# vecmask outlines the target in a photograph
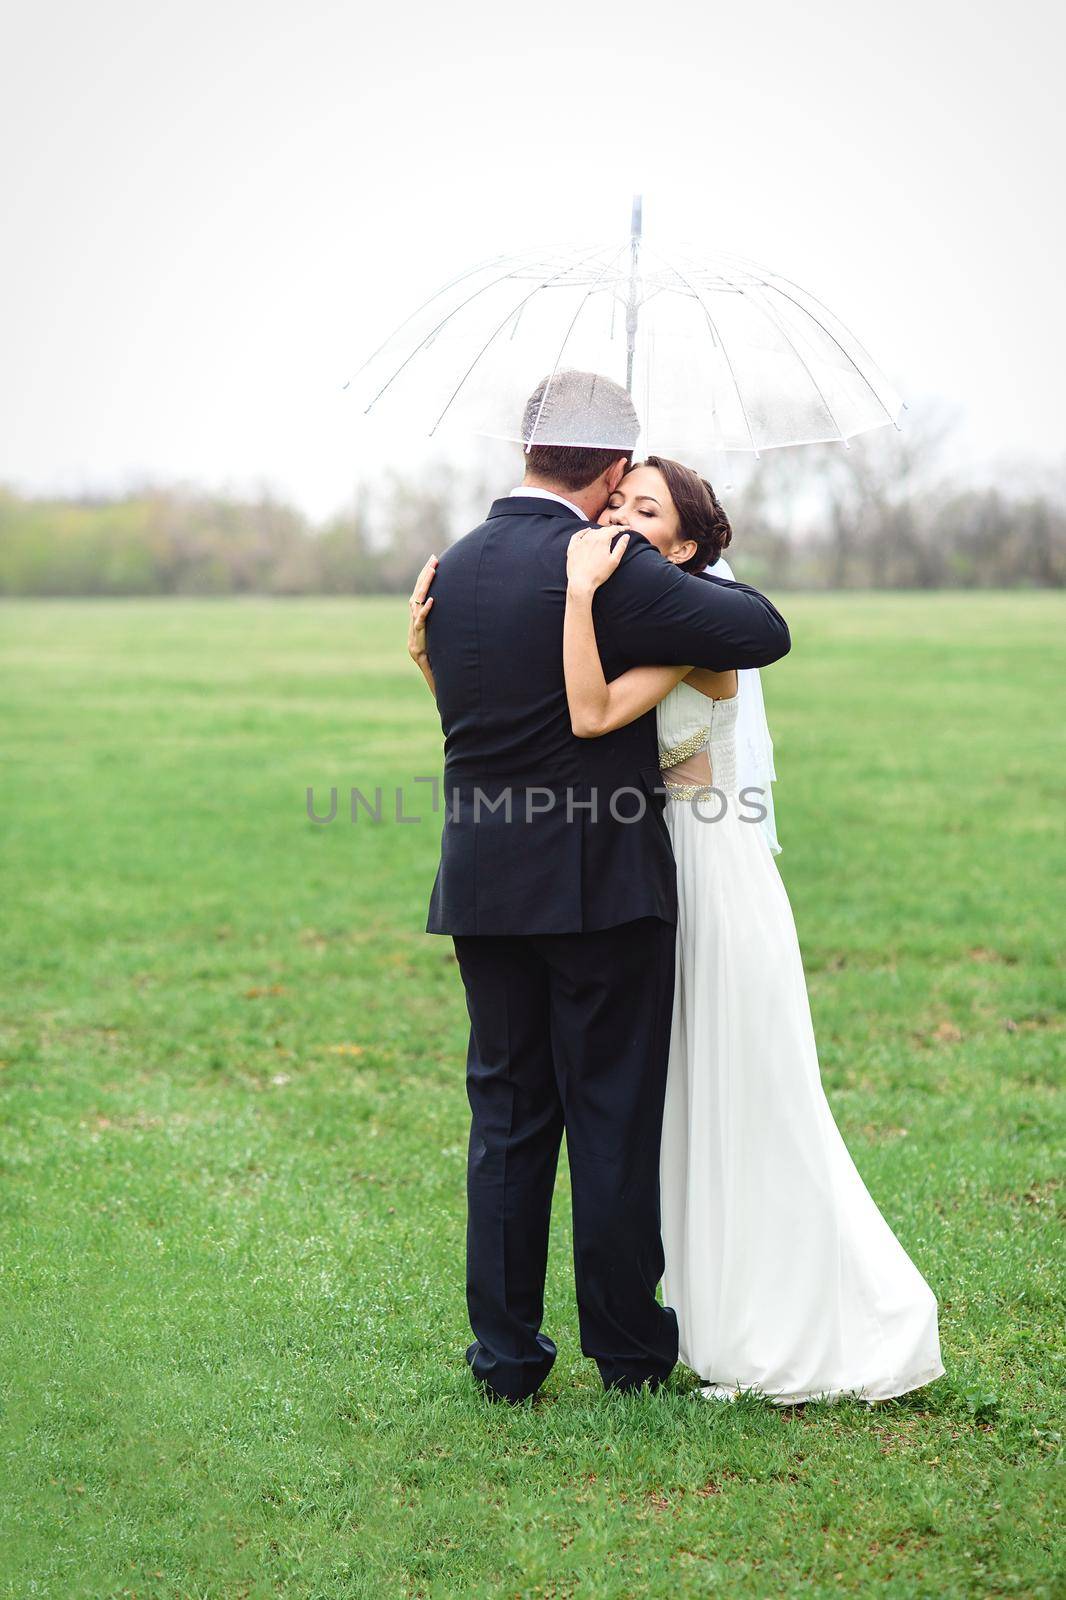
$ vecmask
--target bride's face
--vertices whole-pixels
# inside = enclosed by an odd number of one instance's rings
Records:
[[[695,547],[688,541],[680,540],[680,520],[665,481],[658,469],[647,466],[636,466],[628,472],[610,498],[600,521],[602,525],[624,525],[638,530],[670,560],[687,559]]]

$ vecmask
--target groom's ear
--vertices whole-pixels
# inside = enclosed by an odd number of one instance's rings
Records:
[[[608,469],[605,475],[605,481],[608,497],[613,494],[628,471],[631,458],[621,457]]]

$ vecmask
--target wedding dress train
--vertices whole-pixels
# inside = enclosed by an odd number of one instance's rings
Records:
[[[679,902],[675,997],[661,1163],[665,1302],[678,1313],[681,1359],[703,1380],[705,1396],[726,1398],[751,1388],[785,1404],[852,1394],[870,1401],[900,1395],[942,1375],[936,1298],[871,1199],[838,1130],[823,1091],[800,951],[790,904],[764,832],[736,792],[735,739],[737,700],[711,700],[683,681],[658,707],[660,763],[670,793],[665,812],[677,863]]]

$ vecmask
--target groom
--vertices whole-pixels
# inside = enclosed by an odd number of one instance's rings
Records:
[[[493,504],[485,521],[442,554],[434,580],[427,646],[445,738],[445,817],[439,866],[426,931],[452,935],[471,1018],[466,1078],[472,1118],[468,1160],[467,1297],[474,1340],[466,1357],[487,1394],[516,1403],[535,1394],[553,1364],[557,1348],[541,1329],[552,1192],[564,1129],[572,1184],[575,1270],[582,1347],[609,1388],[657,1387],[677,1362],[677,1319],[655,1299],[663,1268],[658,1172],[674,980],[676,903],[675,867],[663,814],[654,710],[600,739],[580,740],[571,731],[563,673],[562,639],[568,542],[575,531],[597,520],[630,465],[639,427],[628,393],[603,377],[577,372],[555,374],[546,407],[543,383],[527,405],[525,436],[561,440],[528,448],[524,484]],[[683,573],[635,531],[618,567],[595,597],[595,628],[607,680],[638,664],[689,664],[714,670],[766,666],[789,651],[788,626],[766,598],[746,585]]]

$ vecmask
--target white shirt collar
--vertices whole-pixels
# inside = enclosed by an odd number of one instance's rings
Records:
[[[528,497],[541,498],[557,502],[569,509],[584,522],[588,522],[592,520],[578,507],[562,496],[542,488],[530,486],[521,486],[511,490],[508,497]]]

